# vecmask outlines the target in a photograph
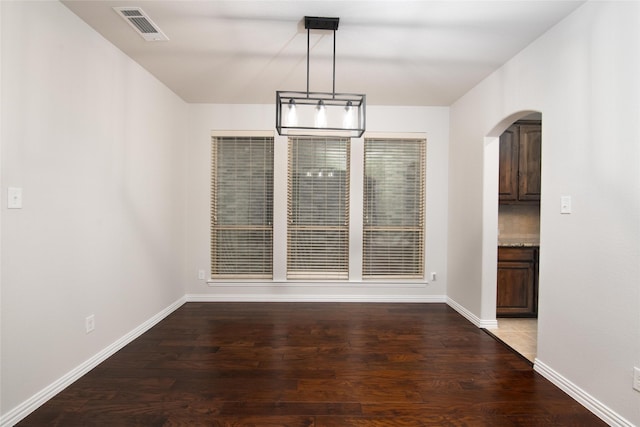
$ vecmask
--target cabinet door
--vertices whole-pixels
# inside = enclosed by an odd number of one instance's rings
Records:
[[[519,152],[518,141],[519,137],[518,126],[514,125],[509,128],[500,136],[499,159],[499,201],[518,201],[518,168],[519,164],[518,159]]]
[[[521,125],[519,135],[519,177],[518,200],[525,201],[539,201],[541,191],[541,126],[537,125]]]
[[[535,281],[534,264],[531,262],[499,262],[497,274],[497,303],[496,314],[499,316],[536,316],[535,289]]]

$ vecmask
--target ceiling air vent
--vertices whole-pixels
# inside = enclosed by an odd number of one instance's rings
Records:
[[[126,21],[147,41],[166,41],[170,39],[157,27],[141,8],[135,7],[114,7],[113,9]]]

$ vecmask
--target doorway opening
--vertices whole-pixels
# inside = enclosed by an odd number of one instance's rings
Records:
[[[513,115],[501,122],[491,133],[497,136],[487,137],[485,149],[484,223],[483,252],[483,309],[496,320],[487,322],[486,331],[534,364],[537,353],[538,283],[538,264],[540,248],[541,152],[542,118],[541,113],[524,111]]]

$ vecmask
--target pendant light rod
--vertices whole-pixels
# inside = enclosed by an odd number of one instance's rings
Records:
[[[307,27],[307,98],[309,98],[309,90],[310,92],[309,85],[309,75],[310,55],[310,29],[311,28]]]
[[[333,87],[332,90],[334,100],[335,98],[335,76],[336,72],[335,68],[336,50],[336,32],[334,29],[333,34]]]
[[[309,96],[309,32],[311,31],[308,27],[307,29],[307,99]]]
[[[304,20],[307,31],[307,97],[309,97],[310,90],[309,81],[310,55],[310,29],[325,30],[333,30],[333,83],[332,92],[334,100],[335,98],[335,69],[336,47],[336,31],[339,25],[339,18],[319,17],[313,17],[305,16]]]

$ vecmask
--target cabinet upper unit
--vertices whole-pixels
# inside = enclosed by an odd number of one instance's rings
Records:
[[[541,123],[537,121],[520,121],[515,123],[500,136],[499,173],[499,203],[539,203],[540,199],[541,179]]]

